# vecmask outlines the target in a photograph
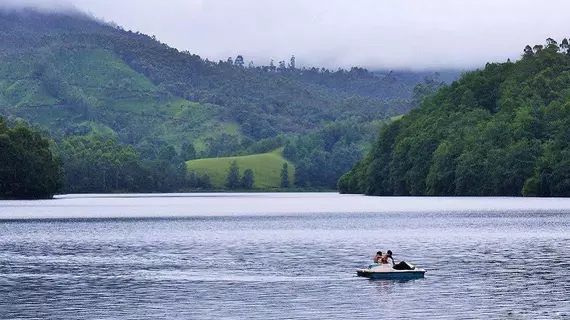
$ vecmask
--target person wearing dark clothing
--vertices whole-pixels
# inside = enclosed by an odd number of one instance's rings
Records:
[[[410,265],[403,261],[402,261],[392,267],[394,268],[392,269],[399,270],[413,270],[414,268],[410,266]]]
[[[397,264],[396,265],[392,256],[392,251],[390,250],[388,250],[386,255],[382,257],[382,263],[388,263],[388,259],[391,259],[392,261],[392,265],[393,269],[398,270],[413,270],[414,268],[404,261],[402,261]]]

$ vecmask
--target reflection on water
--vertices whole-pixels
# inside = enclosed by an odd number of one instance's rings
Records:
[[[37,220],[0,222],[0,319],[326,319],[367,319],[381,317],[395,319],[570,319],[570,278],[570,214],[562,212],[431,212],[423,210],[416,213],[311,213],[282,215],[242,214],[211,217],[201,216],[173,219]],[[428,270],[424,279],[401,281],[369,280],[355,276],[355,269],[368,265],[376,250],[394,250],[396,260],[403,259]],[[116,214],[134,209],[125,204],[106,207]],[[58,205],[58,210],[70,210],[66,214],[72,215],[83,209]],[[125,199],[132,202],[135,209],[138,199]]]

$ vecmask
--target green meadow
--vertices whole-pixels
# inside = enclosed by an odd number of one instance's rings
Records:
[[[279,188],[281,183],[281,172],[284,162],[288,163],[290,185],[293,185],[295,168],[293,164],[283,157],[283,147],[272,152],[267,153],[233,157],[197,159],[186,162],[188,171],[194,171],[201,174],[206,174],[210,177],[213,188],[223,188],[226,182],[226,178],[231,162],[236,161],[240,169],[241,176],[246,169],[251,169],[254,173],[254,189]]]

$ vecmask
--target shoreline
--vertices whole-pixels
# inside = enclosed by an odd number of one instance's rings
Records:
[[[359,195],[346,195],[320,192],[322,193],[206,193],[162,194],[98,194],[57,196],[54,200],[14,201],[0,201],[0,220],[75,219],[152,218],[240,217],[255,216],[307,216],[323,214],[373,214],[409,214],[423,216],[458,215],[458,217],[467,217],[471,215],[489,214],[493,217],[503,217],[528,213],[547,214],[570,213],[570,198],[476,197],[374,197]]]

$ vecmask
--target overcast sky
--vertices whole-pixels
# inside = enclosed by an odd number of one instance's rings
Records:
[[[559,40],[570,35],[569,21],[570,1],[565,0],[313,0],[0,0],[0,2],[35,3],[47,7],[66,1],[80,9],[129,29],[153,35],[171,46],[214,60],[225,59],[229,56],[244,55],[246,61],[253,60],[258,64],[267,64],[270,59],[287,60],[294,54],[300,64],[333,67],[365,66],[371,68],[415,68],[452,67],[468,68],[481,66],[490,61],[504,61],[508,58],[518,59],[525,45],[541,43],[549,36]]]

